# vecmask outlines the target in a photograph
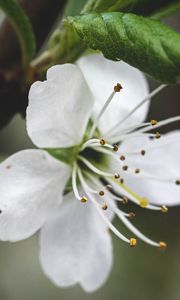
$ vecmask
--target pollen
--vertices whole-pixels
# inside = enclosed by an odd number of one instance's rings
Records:
[[[83,203],[85,203],[89,200],[84,196],[83,196],[80,201]]]
[[[124,155],[121,155],[120,158],[121,161],[124,161],[126,159]]]
[[[168,208],[164,205],[162,207],[161,205],[161,210],[163,213],[167,213],[168,212]]]
[[[115,173],[114,176],[115,179],[119,179],[120,177],[121,176],[117,173]]]
[[[158,139],[161,137],[161,134],[158,132],[155,133],[155,138]]]
[[[136,216],[134,212],[130,212],[128,216],[129,219],[132,219]]]
[[[104,202],[102,205],[102,209],[105,210],[109,209],[108,208],[107,203]]]
[[[146,153],[146,151],[145,150],[141,150],[141,154],[143,157]]]
[[[113,147],[113,151],[117,152],[119,149],[118,145],[114,145]]]
[[[148,206],[149,202],[146,198],[142,198],[140,202],[140,206],[143,208],[146,208]]]
[[[116,93],[121,91],[123,88],[121,84],[119,83],[118,82],[116,86],[114,86],[114,92],[116,92]]]
[[[165,242],[161,241],[160,240],[159,245],[160,249],[165,250],[167,248],[167,244]]]
[[[151,120],[150,122],[152,126],[154,126],[158,124],[157,120]]]
[[[137,244],[137,240],[135,238],[131,238],[130,241],[130,247],[134,248]]]
[[[100,143],[102,146],[106,144],[106,143],[105,139],[101,138],[100,141]]]
[[[104,191],[100,190],[102,191],[99,191],[99,196],[104,196],[105,192],[104,194]]]

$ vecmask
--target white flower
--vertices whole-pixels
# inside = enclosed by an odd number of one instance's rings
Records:
[[[118,237],[133,246],[137,243],[135,238],[128,239],[119,232],[111,222],[115,213],[133,233],[146,242],[157,247],[165,247],[165,243],[152,241],[135,228],[128,219],[134,213],[126,213],[121,210],[116,203],[125,203],[127,198],[138,205],[152,209],[166,211],[165,203],[171,205],[179,203],[180,193],[179,185],[180,149],[180,131],[175,131],[160,138],[159,133],[145,133],[160,126],[180,119],[177,117],[158,123],[154,120],[147,123],[143,123],[148,111],[149,103],[149,98],[161,90],[164,86],[160,87],[148,96],[148,87],[144,76],[137,70],[122,62],[116,63],[108,61],[96,54],[82,59],[78,63],[79,67],[69,64],[51,67],[47,73],[47,81],[34,83],[30,89],[27,113],[27,131],[34,144],[42,150],[34,149],[19,152],[5,160],[0,166],[0,239],[6,241],[15,241],[27,238],[40,229],[40,260],[45,274],[58,286],[69,286],[79,283],[87,291],[93,291],[101,286],[108,276],[112,266],[112,252],[111,237],[107,229],[111,229]],[[159,203],[164,206],[160,207],[153,205]],[[123,90],[119,84],[114,85],[118,82],[122,83]]]

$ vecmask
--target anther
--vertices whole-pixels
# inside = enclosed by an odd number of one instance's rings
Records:
[[[114,86],[114,92],[116,92],[116,93],[121,91],[123,88],[121,84],[119,83],[118,82],[116,86]]]
[[[2,212],[2,210],[0,210],[0,215]]]
[[[141,150],[141,154],[143,157],[146,153],[146,151],[145,150]]]
[[[125,204],[129,203],[128,202],[128,198],[126,196],[122,196],[124,197],[121,199],[123,199],[122,203]]]
[[[104,191],[100,190],[102,191],[99,191],[99,196],[104,196]]]
[[[121,168],[125,171],[127,171],[128,170],[128,166],[126,165]]]
[[[102,208],[103,210],[107,210],[108,207],[106,203],[105,202],[102,204]]]
[[[175,184],[176,182],[176,185],[180,185],[180,180],[176,180]]]
[[[157,120],[151,120],[150,122],[152,126],[154,126],[158,124]]]
[[[120,180],[121,185],[122,184],[124,183],[124,179],[122,177]]]
[[[100,140],[100,144],[103,145],[107,144],[106,143],[106,142],[102,137]]]
[[[10,169],[12,166],[11,165],[7,165],[6,168],[6,169]]]
[[[155,133],[155,138],[158,139],[161,137],[161,134],[158,132]]]
[[[134,212],[130,212],[128,216],[129,219],[131,219],[135,217],[135,213]]]
[[[163,213],[167,213],[168,212],[168,208],[164,205],[161,206],[161,210]]]
[[[135,238],[131,238],[130,241],[130,247],[134,248],[137,244],[137,240]]]
[[[161,241],[160,240],[159,245],[160,249],[165,250],[167,248],[167,244],[165,242]]]
[[[140,173],[140,169],[138,168],[136,169],[135,170],[136,175],[137,174]]]
[[[146,208],[148,206],[149,202],[146,198],[142,198],[140,202],[140,206],[143,208]]]
[[[115,179],[119,179],[120,177],[121,176],[117,173],[115,173],[114,176]]]
[[[83,203],[86,203],[88,200],[84,195],[81,199],[82,204]]]
[[[113,148],[113,149],[116,153],[119,149],[118,145],[114,145]]]
[[[108,191],[112,191],[113,187],[110,185],[106,185],[106,188]]]
[[[120,158],[121,161],[124,161],[126,159],[124,155],[121,155]]]

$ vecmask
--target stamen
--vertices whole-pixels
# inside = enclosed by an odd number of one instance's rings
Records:
[[[111,102],[117,92],[121,92],[120,91],[122,88],[123,87],[119,84],[117,84],[114,88],[113,92],[111,94],[103,106],[98,115],[94,121],[92,128],[90,132],[89,138],[92,138],[93,135],[95,130],[96,129],[99,122],[102,116]]]
[[[161,211],[164,213],[167,213],[168,212],[168,208],[164,205],[161,207]]]
[[[86,203],[88,200],[84,195],[81,199],[82,204],[83,203]]]
[[[121,161],[124,161],[126,159],[124,155],[121,155],[120,158]]]
[[[175,184],[178,185],[180,185],[180,180],[176,180]]]
[[[152,126],[154,126],[158,124],[157,120],[151,120],[150,122]]]
[[[141,150],[141,154],[143,157],[146,153],[146,151],[145,150]]]
[[[174,117],[168,118],[168,119],[158,122],[157,125],[154,125],[153,128],[150,126],[147,127],[139,130],[137,131],[142,133],[143,132],[150,131],[150,130],[158,128],[169,124],[172,123],[179,121],[180,121],[180,116],[176,116]]]
[[[105,201],[102,205],[102,209],[105,210],[109,209],[108,208],[108,206],[106,202]]]
[[[130,212],[128,216],[129,219],[132,219],[136,216],[134,212]]]
[[[131,238],[130,241],[130,247],[134,247],[133,248],[137,245],[137,240],[135,238]]]
[[[159,242],[159,246],[161,250],[165,250],[167,248],[167,244],[165,242],[161,241]]]
[[[106,142],[102,137],[100,140],[100,144],[103,145],[107,144],[106,143]]]
[[[104,194],[104,191],[100,190],[102,191],[99,191],[99,196],[104,196],[105,192]]]
[[[98,145],[101,140],[97,139],[90,139],[84,143],[81,148],[80,151],[82,151],[90,145],[96,143],[98,143]]]
[[[162,135],[158,132],[156,132],[155,137],[157,139],[159,139],[161,136]]]
[[[95,166],[86,159],[84,157],[80,156],[76,157],[85,164],[90,170],[96,174],[101,175],[99,176],[109,177],[113,177],[113,174],[111,173],[104,172],[95,167]]]
[[[84,203],[87,202],[87,198],[83,196],[84,197],[80,196],[77,185],[77,164],[75,163],[73,168],[72,175],[72,187],[74,194],[76,198],[76,199]]]
[[[106,135],[108,135],[112,133],[112,132],[116,132],[120,125],[124,123],[130,116],[134,114],[135,111],[139,109],[142,105],[148,101],[152,101],[153,100],[152,97],[154,96],[168,85],[163,84],[161,85],[153,91],[146,97],[132,110],[121,120],[114,126],[108,131],[107,130]]]

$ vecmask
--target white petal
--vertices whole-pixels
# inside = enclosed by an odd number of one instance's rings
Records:
[[[0,240],[8,241],[15,241],[27,238],[36,232],[55,211],[61,202],[63,189],[70,174],[70,170],[68,166],[56,160],[44,151],[38,150],[26,150],[17,153],[10,157],[0,164],[0,208],[1,212],[0,217]]]
[[[29,105],[27,109],[27,127],[28,133],[34,143],[39,147],[55,148],[60,147],[68,147],[80,143],[84,133],[87,123],[92,111],[93,101],[93,97],[81,71],[77,66],[70,64],[66,64],[64,65],[56,65],[49,69],[47,73],[47,81],[41,82],[35,82],[31,87],[29,94]]]
[[[68,195],[63,203],[64,203],[58,216],[42,228],[41,233],[41,250],[40,257],[42,266],[45,273],[57,286],[64,287],[70,286],[79,283],[86,291],[91,292],[97,289],[104,283],[108,276],[112,266],[112,251],[111,238],[106,227],[91,203],[84,204],[74,199],[72,195]]]
[[[104,58],[103,56],[99,55],[88,55],[88,56],[81,58],[77,63],[81,69],[93,93],[96,101],[93,112],[94,118],[98,113],[109,96],[112,92],[115,85],[119,83],[123,86],[123,90],[119,93],[117,93],[101,119],[99,127],[102,133],[103,133],[111,129],[118,122],[128,114],[141,100],[148,95],[148,87],[147,82],[143,74],[138,70],[130,66],[122,61],[118,62],[113,62]],[[146,117],[148,111],[149,105],[146,103],[131,116],[128,121],[123,123],[120,127],[120,129],[138,123],[142,122]]]
[[[163,135],[160,139],[151,140],[147,137],[130,139],[123,143],[120,148],[123,154],[126,151],[130,152],[133,151],[140,151],[142,149],[146,150],[146,156],[136,155],[126,155],[126,164],[131,168],[135,169],[140,167],[141,173],[136,175],[135,176],[134,172],[126,171],[120,173],[125,180],[125,184],[141,196],[148,198],[150,202],[158,205],[162,205],[164,204],[169,206],[173,205],[180,204],[180,186],[175,184],[176,180],[180,179],[180,131],[176,131]],[[143,179],[143,172],[150,174],[149,176],[157,177],[165,181],[156,181],[152,179]]]

